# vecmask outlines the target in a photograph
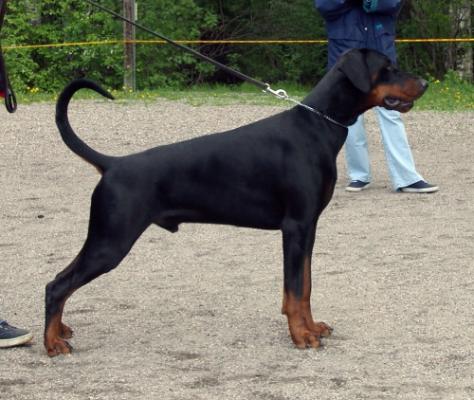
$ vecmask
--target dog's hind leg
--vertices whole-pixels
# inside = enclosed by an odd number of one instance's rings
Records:
[[[293,341],[298,348],[304,348],[307,346],[316,347],[320,346],[320,337],[329,335],[332,329],[325,324],[314,322],[311,311],[310,301],[311,291],[311,259],[315,236],[316,225],[314,222],[302,223],[295,221],[286,221],[283,228],[284,272],[284,296],[283,300],[282,313],[287,315],[290,333]]]
[[[121,193],[121,200],[117,202],[118,198],[102,187],[98,187],[93,195],[88,236],[83,248],[73,262],[46,286],[46,307],[44,339],[44,344],[49,356],[71,353],[71,347],[66,339],[72,336],[72,330],[62,323],[62,315],[65,303],[69,296],[78,289],[99,276],[114,269],[128,253],[135,242],[148,225],[144,216],[140,214],[140,208],[130,207],[130,199],[126,199],[126,193]]]

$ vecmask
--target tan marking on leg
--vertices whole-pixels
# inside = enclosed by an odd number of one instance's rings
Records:
[[[68,326],[63,323],[62,320],[64,308],[66,302],[69,298],[74,292],[75,291],[71,291],[66,297],[62,303],[60,308],[59,315],[60,331],[59,336],[64,339],[69,339],[73,337],[73,330]]]
[[[48,356],[53,357],[60,354],[69,354],[72,348],[67,341],[64,340],[60,337],[61,327],[60,317],[59,313],[52,317],[46,331],[45,335],[44,344],[48,354]]]
[[[287,314],[287,296],[285,290],[283,290],[283,294],[282,307],[281,312],[284,316],[285,315]]]
[[[328,337],[331,333],[333,329],[323,322],[315,322],[312,315],[310,301],[312,283],[311,276],[311,261],[309,257],[306,257],[304,267],[304,284],[302,308],[303,317],[305,320],[307,328],[318,336]]]
[[[67,300],[73,292],[72,290],[62,302],[60,305],[58,313],[52,317],[45,333],[44,344],[48,354],[48,356],[53,357],[60,354],[70,354],[72,347],[65,339],[70,339],[73,335],[73,330],[66,325],[62,323],[62,316],[66,300]]]
[[[283,303],[283,308],[288,318],[289,329],[293,341],[298,348],[304,348],[308,346],[315,348],[320,346],[319,338],[322,336],[329,336],[331,332],[331,328],[324,323],[320,322],[318,323],[314,322],[311,311],[310,301],[311,291],[311,265],[310,258],[306,257],[304,261],[303,282],[303,292],[300,300],[292,293],[285,293]]]

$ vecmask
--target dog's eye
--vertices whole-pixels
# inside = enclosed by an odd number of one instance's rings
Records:
[[[386,70],[388,72],[392,73],[396,73],[398,70],[395,66],[391,65],[387,67]]]

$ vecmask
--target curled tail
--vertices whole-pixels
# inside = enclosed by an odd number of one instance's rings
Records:
[[[115,157],[107,156],[96,151],[90,147],[78,137],[70,125],[67,112],[69,103],[74,94],[79,90],[83,88],[91,89],[110,99],[114,99],[112,95],[93,82],[85,79],[79,79],[73,81],[64,88],[57,101],[56,108],[56,122],[62,138],[66,145],[76,154],[97,168],[102,173],[107,169]]]

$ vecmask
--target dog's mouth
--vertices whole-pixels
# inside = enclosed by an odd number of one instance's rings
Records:
[[[413,101],[404,101],[398,98],[388,96],[383,99],[384,107],[385,108],[392,110],[396,110],[403,113],[408,111],[413,107],[414,103]]]

